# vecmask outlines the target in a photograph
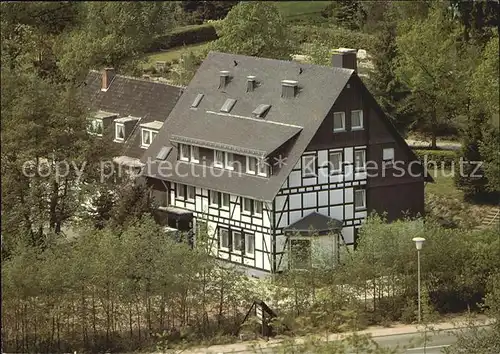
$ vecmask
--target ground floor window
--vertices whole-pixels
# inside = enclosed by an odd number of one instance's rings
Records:
[[[219,240],[220,248],[229,249],[230,245],[230,243],[229,230],[227,230],[229,229],[219,228]]]
[[[249,256],[253,257],[255,252],[255,237],[254,235],[249,233],[245,233],[245,253],[248,257]]]
[[[309,268],[311,263],[311,240],[307,239],[291,239],[290,242],[290,267],[296,269],[300,269]]]

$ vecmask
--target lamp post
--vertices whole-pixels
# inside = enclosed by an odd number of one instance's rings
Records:
[[[420,251],[422,248],[425,238],[420,237],[416,237],[412,239],[415,243],[417,251],[418,273],[418,323],[422,322],[421,321],[421,286],[420,265]]]

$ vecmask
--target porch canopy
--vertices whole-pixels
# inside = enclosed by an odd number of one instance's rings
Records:
[[[302,236],[310,236],[314,234],[321,235],[326,235],[330,233],[337,233],[341,231],[343,223],[342,221],[324,215],[317,212],[313,212],[302,218],[288,226],[283,229],[286,236],[290,236],[297,233]]]

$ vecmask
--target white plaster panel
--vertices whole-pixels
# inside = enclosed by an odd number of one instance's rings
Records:
[[[239,204],[234,204],[234,208],[232,205],[231,208],[232,208],[231,211],[233,214],[233,219],[237,220],[241,220],[241,208]]]
[[[268,254],[264,254],[264,267],[262,267],[266,270],[271,271],[271,265],[270,258]]]
[[[322,150],[318,151],[318,158],[317,160],[318,166],[327,166],[329,161],[328,160],[328,151],[326,150]]]
[[[302,208],[301,195],[299,194],[289,195],[289,209],[300,209]]]
[[[200,190],[202,191],[202,196],[208,197],[208,191],[209,190],[205,189]]]
[[[353,150],[353,148],[351,147],[349,148],[345,148],[344,151],[344,160],[345,162],[349,162],[354,163]]]
[[[367,177],[367,176],[366,172],[356,172],[355,175],[355,180],[359,180],[366,179]]]
[[[295,187],[299,187],[301,184],[301,172],[299,171],[292,171],[289,176],[289,186],[290,188]]]
[[[251,223],[252,219],[250,216],[243,214],[241,214],[241,221],[247,223]]]
[[[197,196],[195,198],[196,206],[196,210],[200,211],[201,210],[203,209],[202,202],[202,198]]]
[[[242,260],[241,257],[242,259],[241,255],[231,255],[231,261],[241,263]]]
[[[312,193],[307,193],[303,194],[303,198],[304,208],[307,208],[316,207],[316,193],[314,192],[310,192]]]
[[[278,227],[281,228],[288,226],[287,215],[287,213],[285,212],[283,213],[278,213],[276,216],[278,220],[279,218],[279,223]],[[280,218],[281,216],[281,220]]]
[[[346,188],[345,191],[345,203],[352,203],[353,201],[353,188]]]
[[[254,234],[255,244],[255,249],[263,250],[263,237],[262,233],[255,232]]]
[[[244,265],[249,266],[254,266],[255,261],[254,260],[254,259],[243,258],[245,259],[243,261]]]
[[[319,208],[318,211],[321,214],[327,216],[329,215],[329,208],[327,207],[323,208]]]
[[[219,257],[220,259],[229,260],[229,254],[224,252],[219,252]]]
[[[352,204],[350,205],[345,205],[345,219],[349,219],[353,218],[353,206]]]
[[[314,177],[303,178],[303,185],[305,186],[309,186],[316,185],[317,183],[317,179],[318,178]]]
[[[281,252],[283,251],[286,243],[286,237],[283,235],[276,235],[276,253]]]
[[[283,184],[281,188],[284,189],[288,188],[288,177],[287,177]]]
[[[271,226],[271,221],[269,216],[272,216],[272,214],[267,212],[264,212],[262,226],[270,228]]]
[[[354,165],[344,165],[344,180],[347,181],[352,181],[354,177]]]
[[[329,177],[329,171],[327,168],[323,168],[318,170],[318,182],[319,184],[323,184],[328,183]]]
[[[285,196],[277,196],[275,199],[276,212],[282,211],[284,207],[286,200],[287,197]]]
[[[328,195],[329,191],[321,191],[319,192],[318,193],[318,206],[327,206],[328,204]]]
[[[299,220],[302,216],[300,211],[293,211],[289,213],[290,218],[289,223],[290,224],[291,224]]]
[[[366,211],[361,211],[359,212],[355,212],[355,218],[357,219],[362,218],[362,219],[366,218],[367,214]]]
[[[220,216],[222,217],[229,218],[230,215],[229,211],[225,210],[220,210]]]
[[[301,162],[302,158],[299,158],[293,169],[297,169],[300,170],[301,168]]]
[[[343,191],[344,190],[340,189],[329,190],[330,196],[330,205],[343,203]]]
[[[343,181],[344,176],[341,174],[339,175],[333,175],[329,177],[330,184],[331,183],[338,183]]]
[[[346,244],[352,244],[354,241],[354,227],[350,226],[351,227],[344,227],[342,230],[342,232],[343,238]]]
[[[337,220],[342,220],[344,219],[343,212],[343,206],[342,205],[338,206],[330,207],[329,216],[332,218],[339,219]]]
[[[271,250],[271,238],[269,234],[262,234],[263,246],[262,250],[265,251],[270,252]]]
[[[258,268],[263,269],[263,261],[262,252],[258,251],[256,251],[255,254],[255,266]]]

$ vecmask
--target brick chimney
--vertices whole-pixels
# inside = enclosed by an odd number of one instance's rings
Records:
[[[114,68],[105,68],[104,70],[103,68],[102,74],[101,91],[107,91],[116,74]]]
[[[332,65],[335,67],[350,69],[357,71],[357,50],[355,49],[344,48],[340,48],[335,50],[332,56]]]

